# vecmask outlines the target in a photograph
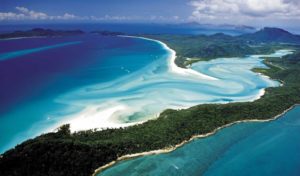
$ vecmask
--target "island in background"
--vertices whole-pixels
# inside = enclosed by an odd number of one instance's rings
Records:
[[[51,37],[68,36],[81,35],[87,33],[81,30],[56,30],[40,28],[33,28],[35,29],[24,31],[16,31],[9,33],[0,34],[0,39],[14,39],[18,38],[37,37]],[[89,33],[96,34],[97,34],[105,36],[111,36],[124,35],[126,34],[122,32],[118,32],[103,30],[99,30],[97,31],[93,31]]]
[[[26,31],[17,31],[10,33],[0,34],[0,39],[11,39],[18,38],[35,37],[51,37],[64,36],[79,35],[84,34],[84,32],[80,30],[57,30],[38,28],[34,28],[34,29]]]
[[[286,56],[282,58],[266,58],[265,62],[269,69],[254,69],[254,71],[262,73],[274,79],[281,80],[284,84],[283,86],[274,88],[268,88],[264,96],[258,100],[253,102],[220,104],[207,104],[195,106],[184,110],[164,110],[157,119],[148,121],[142,124],[120,129],[109,129],[101,131],[90,130],[71,133],[68,125],[64,125],[56,132],[45,134],[33,139],[27,141],[4,153],[0,159],[0,175],[91,175],[99,167],[107,164],[125,155],[161,149],[171,148],[198,135],[210,133],[221,127],[238,121],[255,119],[260,120],[266,120],[274,117],[295,105],[300,103],[300,59],[299,49],[300,37],[283,30],[274,28],[266,28],[253,34],[242,35],[234,37],[222,34],[217,34],[210,36],[201,35],[197,36],[183,35],[145,35],[148,37],[159,40],[164,42],[179,53],[175,63],[182,67],[186,67],[196,61],[207,60],[222,57],[243,56],[253,54],[264,54],[272,52],[279,49],[291,49],[295,50],[294,54]]]

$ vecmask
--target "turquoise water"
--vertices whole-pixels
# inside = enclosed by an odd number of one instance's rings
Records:
[[[299,105],[277,120],[269,122],[264,122],[260,123],[254,122],[237,124],[221,130],[214,135],[203,139],[197,139],[170,153],[147,156],[120,162],[98,175],[104,176],[125,175],[132,176],[147,175],[152,176],[161,175],[200,176],[198,175],[213,176],[219,175],[226,176],[240,176],[247,175],[264,176],[268,175],[285,176],[296,176],[300,175],[300,135],[300,107]]]
[[[91,35],[70,37],[34,38],[0,41],[0,106],[0,153],[27,139],[43,133],[51,131],[63,124],[70,123],[72,131],[85,130],[93,128],[121,127],[135,124],[146,120],[155,118],[163,110],[169,108],[181,109],[203,103],[220,103],[250,101],[257,99],[262,95],[264,88],[278,86],[279,83],[268,78],[252,72],[252,67],[265,67],[259,56],[251,56],[244,58],[225,58],[207,62],[201,62],[194,65],[188,70],[176,68],[170,58],[174,52],[157,42],[143,39],[124,37],[107,37]],[[282,56],[291,52],[283,50],[275,53],[274,56]]]
[[[70,106],[56,100],[59,96],[67,94],[82,87],[102,82],[107,82],[128,75],[128,71],[134,72],[143,68],[163,56],[167,52],[155,43],[132,38],[110,37],[92,36],[88,35],[86,36],[43,38],[31,38],[14,40],[0,41],[0,135],[0,153],[27,139],[48,131],[51,131],[59,126],[66,115],[80,111],[80,108]]]

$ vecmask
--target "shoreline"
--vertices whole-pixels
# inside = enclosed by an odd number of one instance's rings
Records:
[[[189,76],[199,77],[203,79],[210,80],[218,80],[218,79],[201,73],[191,69],[192,68],[182,68],[176,65],[175,60],[177,56],[176,55],[176,51],[172,49],[166,44],[158,40],[153,39],[144,37],[136,36],[122,35],[118,35],[121,37],[136,38],[151,41],[155,42],[159,44],[166,50],[170,53],[168,65],[169,65],[169,70],[172,72],[180,75]]]
[[[117,113],[121,110],[123,110],[127,108],[118,106],[116,107],[107,109],[103,111],[97,113],[96,107],[90,107],[77,114],[76,117],[71,119],[67,118],[67,120],[59,125],[60,126],[64,124],[70,124],[72,132],[80,131],[90,129],[89,125],[90,126],[94,126],[93,129],[97,129],[99,131],[109,128],[116,128],[127,127],[136,125],[141,124],[148,120],[144,120],[139,122],[134,122],[123,124],[117,123],[110,118],[112,114]],[[167,57],[167,61],[168,71],[172,73],[177,75],[190,77],[197,78],[203,80],[211,81],[220,80],[216,78],[203,74],[191,68],[182,68],[176,65],[175,61],[176,57],[176,51],[170,48],[167,44],[155,39],[140,36],[120,35],[116,36],[119,37],[123,37],[128,38],[139,39],[154,42],[160,45],[163,49],[167,51],[168,56]],[[259,89],[256,95],[242,102],[252,102],[261,98],[265,93],[265,88],[261,88],[263,89]],[[100,115],[100,113],[104,113],[103,118],[105,126],[103,128],[99,123],[97,126],[97,114]],[[268,87],[276,87],[282,86],[281,82],[277,80],[272,79],[269,77],[260,73],[258,73],[259,76],[264,77],[271,80],[278,81],[280,85],[270,86]],[[189,107],[184,107],[180,109],[191,108]],[[92,114],[91,116],[87,116],[86,114]],[[229,102],[224,102],[224,104],[231,103]],[[156,117],[150,119],[156,119]],[[157,114],[159,115],[162,111]],[[60,127],[56,127],[56,129]],[[198,105],[200,104],[195,104]]]
[[[217,78],[215,78],[201,73],[190,68],[182,68],[176,65],[175,60],[177,56],[176,55],[176,51],[171,48],[165,43],[162,43],[164,42],[158,40],[145,37],[136,36],[124,35],[117,35],[120,37],[125,37],[142,39],[155,42],[158,43],[165,49],[171,53],[171,55],[169,58],[169,63],[170,71],[174,73],[176,73],[180,75],[186,75],[195,76],[202,77],[202,79],[205,79],[209,81],[220,80]],[[260,89],[259,92],[255,98],[251,99],[245,102],[254,102],[254,101],[259,99],[265,94],[266,90],[266,88],[262,88],[264,89]],[[271,80],[278,81],[279,83],[278,87],[285,85],[283,84],[285,83],[281,80],[279,80],[273,79],[268,76],[258,72],[258,74],[259,76],[267,78]],[[263,60],[266,60],[262,58],[260,58]],[[252,71],[252,72],[256,73],[253,71]],[[232,102],[227,102],[230,103]]]
[[[119,157],[115,160],[107,164],[102,166],[95,170],[92,176],[96,176],[98,174],[102,171],[112,166],[121,161],[138,157],[143,156],[159,154],[167,153],[171,152],[184,145],[196,139],[199,139],[208,137],[213,135],[219,131],[220,130],[231,126],[237,124],[241,123],[254,122],[268,122],[273,121],[277,119],[285,114],[296,106],[300,105],[299,104],[295,104],[281,113],[269,119],[253,119],[241,120],[230,123],[222,126],[215,129],[211,132],[205,134],[195,135],[190,138],[190,139],[182,141],[182,142],[174,146],[161,149],[143,152],[133,154],[129,154]],[[171,57],[169,61],[169,65],[172,72],[179,74],[187,74],[186,70],[189,70],[199,73],[189,68],[185,69],[178,67],[175,62],[176,56],[176,52],[172,49],[166,44],[158,40],[153,39],[144,37],[130,36],[119,35],[121,36],[119,37],[125,37],[138,38],[142,39],[156,42],[163,46],[163,48],[170,52],[171,52]],[[265,89],[261,89],[255,99],[249,100],[249,102],[252,102],[261,98],[265,93]],[[268,76],[263,74],[259,73],[260,76],[264,76],[268,78],[270,78]],[[283,84],[278,85],[283,87]],[[208,74],[203,76],[208,76],[209,78]],[[199,74],[202,76],[201,72]],[[281,83],[281,81],[278,82]],[[192,72],[187,72],[190,73]],[[193,72],[191,73],[194,74]]]
[[[57,123],[54,127],[50,127],[46,132],[56,131],[61,126],[65,124],[70,124],[70,128],[71,132],[75,132],[80,131],[91,129],[97,129],[97,131],[105,130],[109,128],[119,128],[132,126],[136,125],[141,124],[148,120],[144,120],[139,122],[134,122],[123,124],[117,123],[111,118],[112,114],[117,113],[122,110],[126,109],[126,107],[122,105],[118,106],[109,108],[104,110],[100,112],[97,112],[97,108],[98,107],[94,106],[84,109],[73,117],[69,116],[60,122]],[[182,68],[176,65],[175,61],[176,57],[176,51],[172,49],[166,44],[161,41],[145,37],[137,36],[123,35],[119,35],[116,37],[121,37],[139,39],[154,42],[160,45],[162,49],[166,50],[168,55],[167,60],[168,71],[176,75],[196,78],[201,80],[210,81],[220,80],[218,79],[201,73],[191,68]],[[255,96],[249,98],[244,102],[252,102],[261,98],[265,93],[265,88],[259,90]],[[102,113],[103,118],[100,125],[98,120],[98,116]],[[156,119],[162,111],[157,114],[158,115],[150,119]],[[191,108],[189,106],[181,108],[184,109]],[[224,104],[231,103],[229,102],[224,102]],[[261,77],[266,75],[260,74]],[[200,104],[196,104],[192,106],[199,105]]]
[[[171,49],[168,45],[158,40],[153,39],[144,37],[128,36],[121,36],[123,37],[127,37],[138,38],[155,42],[159,44],[163,47],[163,49],[167,50],[168,54],[168,58],[167,58],[169,70],[170,71],[177,74],[185,76],[195,76],[199,77],[200,75],[200,79],[211,80],[213,81],[214,78],[207,75],[201,74],[201,73],[191,69],[187,69],[183,68],[177,66],[175,62],[176,57],[176,53],[175,50]],[[265,89],[261,89],[257,95],[252,99],[247,100],[251,102],[256,100],[262,97],[265,93]],[[46,133],[53,131],[55,131],[59,126],[56,126],[56,128],[51,128],[48,132],[48,129]],[[143,122],[133,123],[129,125],[131,126],[136,125],[142,123],[146,122],[145,121],[141,121]],[[171,148],[167,148],[167,153],[168,152],[175,150],[174,147],[169,147]],[[43,38],[43,36],[39,37],[38,36],[34,37],[23,37],[26,38]],[[77,125],[83,125],[82,121],[79,121],[75,123],[79,124]],[[161,150],[165,151],[166,149],[158,149],[160,150],[155,150],[160,153],[162,151]],[[107,114],[111,114],[112,110],[113,112],[115,110],[111,109],[107,113]],[[119,107],[114,109],[117,111],[123,107]],[[197,138],[206,137],[208,136],[204,136],[200,135],[200,137],[195,137]],[[157,153],[152,153],[150,150],[150,154],[159,154]],[[157,113],[159,114],[154,118],[155,120],[160,113]],[[93,110],[93,108],[89,109],[87,110]],[[62,123],[60,126],[62,125],[67,123]],[[147,156],[148,152],[145,152],[146,154]],[[81,131],[79,130],[74,130],[77,131]],[[116,127],[114,128],[118,128],[120,127]],[[98,130],[102,130],[101,128]],[[229,103],[231,102],[226,102]],[[189,139],[192,140],[194,139]],[[177,146],[176,144],[175,147]],[[135,157],[137,156],[132,156]]]
[[[128,159],[132,159],[138,157],[152,155],[167,153],[169,153],[193,141],[194,140],[208,137],[213,135],[225,128],[242,123],[257,122],[257,123],[268,122],[276,120],[280,118],[286,114],[288,112],[297,106],[299,106],[300,104],[295,104],[285,110],[281,113],[269,119],[251,119],[235,121],[217,128],[213,130],[214,131],[208,133],[202,134],[193,135],[190,139],[182,141],[181,143],[174,145],[176,146],[169,147],[162,149],[155,150],[137,153],[133,154],[129,154],[119,157],[115,160],[107,164],[102,166],[95,170],[92,176],[96,176],[104,170],[105,170],[111,167],[121,161],[127,160]]]
[[[121,106],[116,106],[118,107],[113,107],[103,111],[96,113],[98,107],[89,107],[88,109],[84,109],[83,111],[78,113],[75,118],[70,118],[68,117],[53,128],[47,131],[55,131],[61,126],[65,124],[70,124],[71,132],[75,132],[90,129],[91,123],[93,124],[92,126],[97,123],[97,115],[99,116],[100,113],[104,113],[104,119],[105,127],[101,127],[101,125],[96,125],[98,126],[93,128],[100,131],[109,128],[119,128],[132,126],[140,124],[145,122],[148,120],[144,120],[139,122],[134,122],[123,124],[116,123],[110,118],[112,114],[120,111],[125,109],[127,107]],[[189,68],[187,69],[176,66],[175,60],[177,56],[175,50],[170,48],[164,43],[158,40],[153,39],[144,37],[124,35],[118,35],[118,37],[123,37],[139,39],[150,41],[154,42],[160,45],[163,49],[167,51],[168,56],[167,57],[167,64],[169,71],[175,74],[182,75],[180,76],[194,77],[205,80],[210,81],[219,80],[209,76],[196,71]],[[247,101],[253,101],[257,99],[257,98],[261,96],[261,91],[254,99],[250,99]],[[156,116],[151,119],[157,118],[161,112],[159,112]],[[88,116],[85,114],[96,114],[94,115]],[[182,107],[185,109],[190,107]]]

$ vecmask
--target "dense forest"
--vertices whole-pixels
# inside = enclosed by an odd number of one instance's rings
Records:
[[[195,106],[184,110],[176,110],[168,109],[161,113],[158,119],[148,121],[142,124],[120,129],[109,129],[101,131],[90,130],[70,134],[69,125],[64,125],[56,132],[45,134],[33,139],[27,141],[4,153],[0,158],[0,175],[10,176],[11,175],[29,175],[34,176],[47,175],[64,176],[71,175],[82,176],[91,175],[95,169],[112,161],[123,155],[165,148],[172,146],[189,139],[194,135],[207,133],[212,131],[216,128],[238,120],[253,119],[269,119],[281,113],[295,104],[300,103],[300,61],[299,52],[280,58],[266,58],[265,62],[269,67],[269,69],[254,69],[254,71],[263,73],[274,79],[283,80],[284,86],[273,88],[268,88],[264,96],[258,100],[253,102],[220,104],[207,104]],[[202,44],[214,40],[214,36],[203,41],[199,41],[199,47],[193,46],[198,44],[189,44],[191,51],[188,53],[196,53],[207,52],[205,48],[198,50]],[[188,49],[182,49],[183,44],[176,45],[174,41],[171,47],[180,53],[182,57],[191,57],[183,52]],[[165,38],[165,40],[177,40],[177,36],[157,36],[156,38]],[[236,45],[239,51],[235,52],[240,53],[247,52],[240,46]],[[195,40],[190,36],[180,36],[187,39],[185,41]],[[281,47],[285,48],[291,45],[282,45]],[[292,47],[296,50],[296,45]],[[279,47],[280,43],[275,46]],[[197,47],[197,51],[193,50]],[[210,52],[214,52],[213,48]]]

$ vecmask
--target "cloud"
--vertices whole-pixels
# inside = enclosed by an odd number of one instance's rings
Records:
[[[33,20],[54,20],[52,21],[59,20],[78,20],[93,21],[97,22],[118,21],[142,21],[169,22],[182,22],[186,19],[183,19],[178,16],[158,16],[154,15],[150,16],[129,16],[115,15],[111,15],[107,14],[103,16],[83,16],[85,17],[73,15],[75,14],[66,13],[62,15],[50,15],[46,13],[32,10],[25,7],[21,7],[17,6],[19,7],[15,7],[15,12],[0,12],[0,21],[12,21]]]
[[[178,21],[183,20],[178,16],[169,16],[171,17],[161,16],[152,15],[150,16],[120,16],[108,15],[107,13],[107,15],[100,17],[90,16],[90,18],[88,19],[95,21],[148,21],[163,22]]]
[[[300,2],[297,0],[194,0],[189,3],[194,9],[191,16],[189,18],[190,20],[203,22],[214,21],[218,23],[235,22],[242,22],[256,20],[268,20],[266,19],[281,20],[287,19],[300,20]]]
[[[82,20],[87,18],[85,17],[80,17],[72,14],[66,13],[62,15],[54,16],[49,15],[45,13],[41,12],[34,11],[24,7],[17,7],[15,8],[17,12],[0,12],[0,19],[1,21],[8,20]]]
[[[31,19],[40,19],[44,20],[49,18],[51,17],[46,14],[41,12],[36,12],[28,9],[24,7],[16,7],[17,10],[22,14],[24,14],[24,17],[27,17]]]
[[[89,18],[90,20],[97,21],[125,21],[138,20],[141,18],[138,16],[125,16],[109,15],[108,14],[106,15],[101,17],[91,16]]]

